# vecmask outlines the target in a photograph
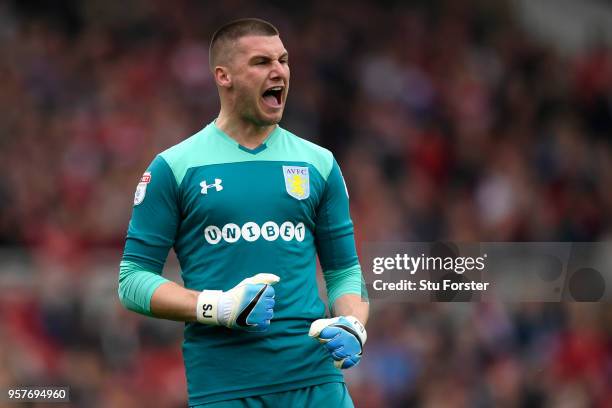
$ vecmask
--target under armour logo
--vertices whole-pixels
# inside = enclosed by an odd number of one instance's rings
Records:
[[[200,185],[202,188],[201,193],[206,195],[208,191],[208,189],[214,187],[216,191],[220,191],[223,190],[223,186],[221,185],[222,181],[222,179],[216,178],[214,184],[207,184],[205,180],[200,183]]]

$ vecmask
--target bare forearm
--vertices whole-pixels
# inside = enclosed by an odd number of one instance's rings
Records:
[[[362,300],[361,295],[351,294],[346,294],[337,298],[333,306],[333,312],[334,316],[343,316],[350,315],[355,317],[364,325],[366,325],[369,314],[369,303]]]
[[[173,282],[166,282],[158,287],[153,294],[150,305],[151,311],[154,316],[160,318],[179,321],[195,321],[197,298],[200,292],[187,289]]]

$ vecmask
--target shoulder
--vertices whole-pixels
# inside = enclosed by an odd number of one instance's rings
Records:
[[[200,136],[205,132],[206,128],[205,128],[190,136],[186,139],[179,143],[157,154],[167,162],[170,167],[174,164],[188,159],[192,155],[193,149],[196,145]]]
[[[300,137],[289,131],[283,128],[281,128],[284,135],[283,140],[285,147],[288,152],[289,157],[295,157],[300,161],[305,161],[312,164],[314,166],[324,179],[327,179],[332,169],[334,161],[333,153],[329,150],[312,142]]]
[[[171,170],[179,186],[188,168],[192,167],[194,163],[202,159],[202,154],[208,151],[212,151],[212,149],[206,149],[206,145],[208,130],[208,126],[179,143],[159,153],[156,159],[163,159]]]

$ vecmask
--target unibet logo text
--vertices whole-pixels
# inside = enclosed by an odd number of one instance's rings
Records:
[[[274,241],[280,238],[285,241],[295,240],[299,242],[303,242],[305,235],[305,225],[301,222],[296,225],[289,221],[284,222],[280,226],[276,223],[272,221],[268,221],[260,226],[254,222],[248,222],[241,226],[233,223],[229,223],[220,228],[213,225],[207,226],[204,230],[204,235],[207,242],[212,245],[218,244],[222,240],[228,243],[234,243],[242,239],[248,242],[253,242],[261,238],[267,241]]]

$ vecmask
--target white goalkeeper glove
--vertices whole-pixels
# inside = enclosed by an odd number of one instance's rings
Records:
[[[319,340],[331,354],[334,364],[337,368],[346,369],[350,368],[358,364],[361,359],[363,347],[367,339],[367,333],[362,323],[356,318],[352,316],[342,316],[333,318],[316,320],[312,323],[308,335]]]
[[[197,321],[204,324],[213,325],[222,325],[232,329],[239,329],[251,332],[262,332],[268,329],[273,313],[275,291],[272,285],[280,281],[279,277],[273,274],[261,273],[245,279],[233,288],[226,292],[219,290],[204,290],[198,296],[196,312]]]

